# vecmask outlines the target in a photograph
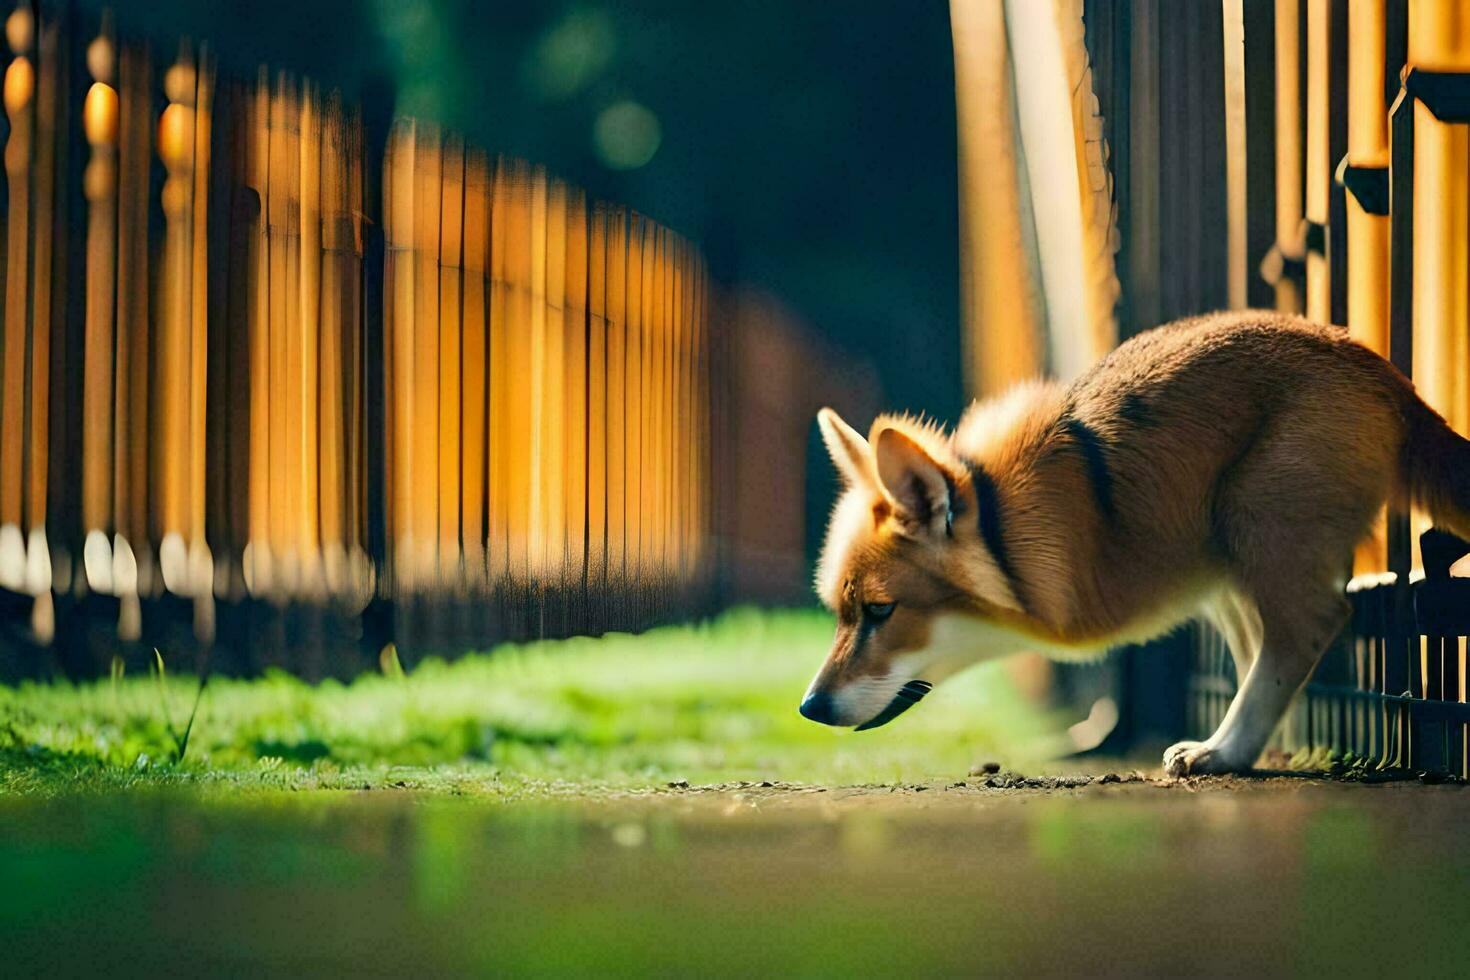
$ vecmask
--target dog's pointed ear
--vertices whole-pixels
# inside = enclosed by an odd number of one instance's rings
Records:
[[[931,457],[919,443],[894,426],[878,430],[873,442],[878,476],[883,488],[895,505],[900,522],[911,530],[943,535],[948,533],[952,522],[953,481],[942,465]]]
[[[871,447],[866,439],[849,425],[832,408],[824,407],[817,414],[820,433],[834,463],[849,485],[873,485],[874,479]]]

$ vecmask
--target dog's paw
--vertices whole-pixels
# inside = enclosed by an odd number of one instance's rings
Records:
[[[1194,775],[1222,774],[1239,770],[1241,766],[1225,753],[1207,743],[1191,741],[1182,741],[1168,748],[1163,755],[1163,767],[1166,775],[1173,778]]]

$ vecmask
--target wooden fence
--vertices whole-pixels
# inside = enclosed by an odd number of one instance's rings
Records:
[[[216,668],[252,670],[275,663],[310,674],[349,672],[388,642],[449,652],[509,638],[635,628],[708,609],[715,584],[714,405],[719,396],[719,354],[706,266],[694,245],[647,217],[588,196],[529,163],[497,156],[383,106],[353,106],[289,74],[219,77],[208,50],[183,46],[167,55],[66,10],[20,6],[6,20],[3,345],[0,349],[0,666],[8,673],[103,670],[115,651],[211,651]]]
[[[1466,215],[1470,181],[1470,24],[1463,4],[1388,0],[1278,0],[1270,11],[1254,11],[1257,33],[1275,31],[1277,240],[1261,269],[1275,284],[1277,306],[1341,325],[1412,378],[1423,397],[1463,434],[1470,426],[1470,224]],[[1419,513],[1389,513],[1376,537],[1359,550],[1348,592],[1354,611],[1352,622],[1327,656],[1277,734],[1277,745],[1289,751],[1378,767],[1405,767],[1468,777],[1466,751],[1466,634],[1470,632],[1470,580],[1452,576],[1450,568],[1470,547],[1429,527]],[[1234,690],[1233,670],[1218,638],[1202,632],[1197,647],[1188,726],[1195,735],[1214,730]],[[1301,212],[1294,212],[1298,179],[1304,181]],[[1245,42],[1250,53],[1250,12],[1247,2]]]
[[[1096,94],[1106,123],[1119,214],[1120,333],[1126,335],[1172,317],[1227,306],[1271,306],[1339,325],[1400,368],[1459,433],[1470,433],[1470,30],[1470,8],[1456,0],[1247,0],[1181,4],[1147,0],[1087,0],[1083,14]],[[1457,544],[1430,531],[1423,514],[1388,513],[1345,571],[1354,619],[1277,733],[1276,747],[1386,766],[1408,766],[1465,776],[1467,581],[1448,572]],[[1129,736],[1153,740],[1206,736],[1216,727],[1235,690],[1233,663],[1217,637],[1204,629],[1126,654],[1111,670],[1125,710],[1113,748],[1124,748]],[[1155,708],[1174,699],[1186,691],[1183,715]],[[1189,669],[1173,668],[1182,652]]]

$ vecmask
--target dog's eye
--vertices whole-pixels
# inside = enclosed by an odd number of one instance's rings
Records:
[[[863,608],[866,615],[871,619],[880,622],[890,617],[895,608],[895,603],[891,602],[884,603],[865,603]]]

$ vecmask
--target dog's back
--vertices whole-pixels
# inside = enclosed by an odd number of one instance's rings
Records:
[[[998,438],[994,408],[981,404],[960,424],[953,441],[956,452],[987,467],[1013,533],[1033,544],[1016,552],[1015,566],[1041,613],[1073,634],[1107,633],[1152,610],[1163,597],[1189,603],[1197,586],[1266,544],[1300,562],[1341,568],[1343,549],[1362,537],[1385,498],[1411,493],[1453,528],[1466,508],[1453,504],[1468,467],[1443,458],[1465,452],[1462,439],[1447,430],[1392,367],[1336,330],[1277,313],[1248,311],[1195,318],[1146,332],[1121,346],[1068,388],[1038,388],[1029,400],[1025,422],[1005,424],[1009,438]],[[1274,527],[1269,543],[1255,540],[1263,522]]]

